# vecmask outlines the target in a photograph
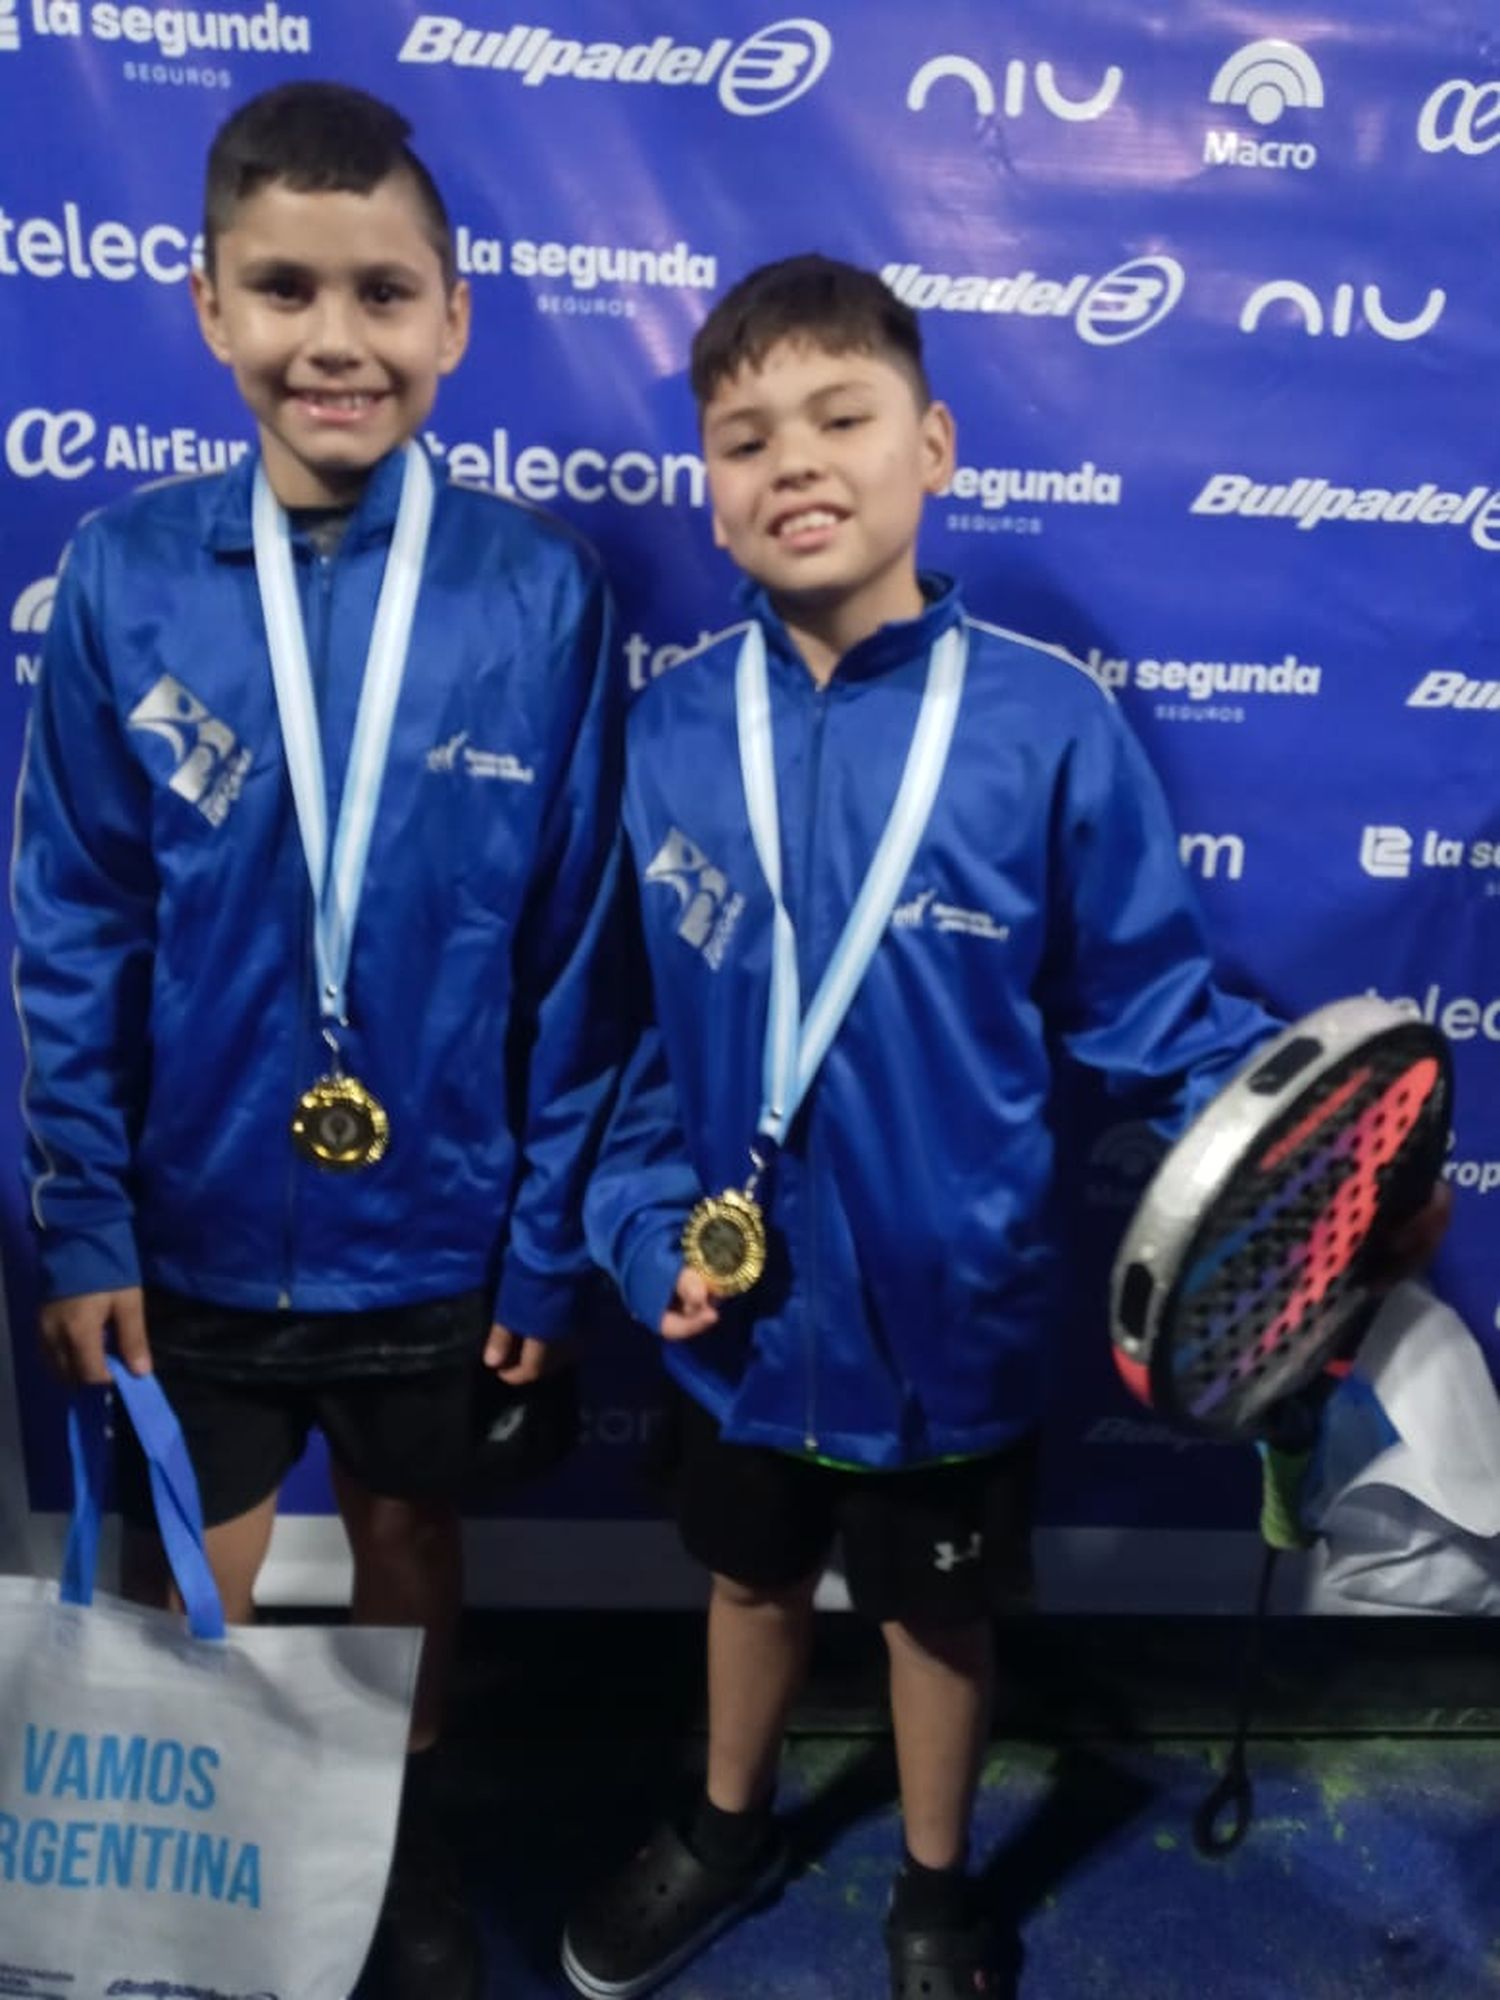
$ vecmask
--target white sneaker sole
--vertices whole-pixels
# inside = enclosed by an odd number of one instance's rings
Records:
[[[789,1868],[789,1856],[784,1851],[778,1852],[740,1898],[724,1910],[705,1928],[669,1957],[644,1974],[625,1981],[604,1980],[586,1970],[576,1959],[570,1939],[565,1930],[561,1947],[561,1963],[564,1974],[576,1992],[591,2000],[636,2000],[661,1985],[705,1949],[734,1922],[762,1902],[770,1900],[784,1882]]]

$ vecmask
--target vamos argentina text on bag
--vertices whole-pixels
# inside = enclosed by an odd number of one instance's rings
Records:
[[[182,1996],[182,2000],[347,2000],[373,1936],[392,1849],[421,1634],[363,1626],[226,1628],[203,1548],[202,1512],[182,1437],[158,1384],[111,1365],[117,1391],[147,1455],[157,1517],[187,1618],[93,1595],[108,1444],[106,1390],[81,1392],[68,1416],[76,1498],[62,1583],[0,1577],[0,1992],[28,2000],[105,2000],[105,1996]]]

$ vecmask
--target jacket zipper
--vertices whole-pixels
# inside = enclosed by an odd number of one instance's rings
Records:
[[[816,1359],[819,1312],[819,1211],[814,1132],[810,1105],[802,1107],[808,1112],[806,1186],[808,1298],[805,1338],[805,1414],[804,1447],[810,1454],[818,1450],[816,1399]],[[812,887],[816,840],[816,817],[829,689],[820,683],[814,687],[812,741],[809,759],[802,877],[798,902],[804,921],[810,921],[813,904]],[[810,997],[804,993],[801,1000],[804,1013]]]
[[[334,556],[319,554],[314,557],[316,585],[313,593],[318,623],[317,640],[317,665],[314,677],[315,706],[319,690],[326,687],[328,642],[331,629],[330,607]],[[290,1310],[296,1251],[296,1193],[299,1158],[288,1143],[282,1277],[277,1303],[280,1310]],[[294,1077],[290,1102],[294,1104],[305,1086],[301,1081],[307,1041],[307,1023],[300,1004],[309,982],[308,922],[300,927],[294,990],[298,998],[294,1052]],[[311,888],[306,878],[305,863],[301,874],[304,906],[313,918]]]

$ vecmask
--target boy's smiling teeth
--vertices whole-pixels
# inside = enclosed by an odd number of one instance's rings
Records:
[[[840,517],[826,508],[813,508],[783,518],[776,528],[777,534],[783,536],[803,531],[836,525]]]
[[[376,391],[339,392],[316,390],[295,391],[300,400],[320,406],[352,410],[364,407],[376,400]]]

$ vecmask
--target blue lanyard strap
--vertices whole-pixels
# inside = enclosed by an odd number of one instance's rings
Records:
[[[893,808],[849,917],[806,1014],[802,1016],[795,928],[784,901],[769,682],[762,629],[754,622],[742,642],[736,669],[736,705],[742,780],[757,857],[774,902],[772,973],[763,1068],[763,1100],[756,1133],[779,1147],[846,1016],[884,934],[931,815],[946,766],[966,674],[967,638],[963,626],[949,626],[932,646],[920,713]]]
[[[291,550],[289,518],[273,494],[262,463],[256,471],[252,515],[256,571],[269,648],[284,752],[314,901],[316,957],[320,1013],[327,1024],[347,1020],[346,990],[353,935],[405,666],[433,508],[434,480],[424,452],[408,443],[397,515],[374,619],[331,859],[329,854],[327,794],[321,738]]]

